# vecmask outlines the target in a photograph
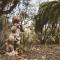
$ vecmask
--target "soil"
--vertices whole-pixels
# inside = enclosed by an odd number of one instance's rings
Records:
[[[27,51],[20,53],[22,54],[18,55],[18,60],[60,60],[60,45],[35,45],[37,46],[33,46],[29,48],[24,49]],[[2,55],[0,55],[0,60],[5,60],[5,57]]]

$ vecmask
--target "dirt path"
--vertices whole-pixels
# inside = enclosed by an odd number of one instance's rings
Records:
[[[51,47],[47,47],[40,49],[42,48],[37,48],[32,50],[29,54],[28,52],[28,56],[29,58],[27,59],[31,59],[44,60],[60,60],[60,47],[59,47],[49,46]]]
[[[54,45],[50,45],[48,46],[35,46],[31,48],[24,53],[22,53],[19,57],[18,56],[19,60],[60,60],[60,46]],[[1,60],[1,59],[0,58],[0,60]],[[4,59],[3,58],[3,60],[4,60]]]

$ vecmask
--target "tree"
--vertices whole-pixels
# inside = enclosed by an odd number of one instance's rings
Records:
[[[43,41],[42,38],[43,34],[43,30],[42,30],[45,24],[46,26],[47,23],[52,25],[52,33],[51,31],[52,37],[55,33],[55,31],[57,24],[58,18],[60,15],[60,5],[59,7],[60,3],[59,1],[53,1],[51,2],[47,2],[40,4],[38,14],[34,16],[36,17],[34,17],[35,23],[35,31],[38,35],[38,37],[40,40],[40,41],[45,43],[46,41],[45,40],[48,40],[46,39],[47,37],[46,33],[47,29],[45,29],[45,32],[44,39]],[[58,38],[58,34],[57,37],[55,38]],[[59,41],[58,39],[56,42]],[[40,37],[41,35],[41,39]],[[40,33],[42,34],[39,34]]]
[[[60,14],[59,10],[60,12],[60,5],[59,7],[60,3],[60,2],[56,1],[51,1],[53,2],[47,2],[40,4],[39,10],[38,13],[34,18],[36,23],[35,26],[35,31],[38,32],[42,32],[42,29],[45,24],[49,21],[51,22],[53,26],[54,26],[57,21],[57,19]]]
[[[4,14],[8,14],[9,13],[15,8],[18,3],[19,0],[0,0],[0,15]],[[6,11],[5,9],[6,7]]]

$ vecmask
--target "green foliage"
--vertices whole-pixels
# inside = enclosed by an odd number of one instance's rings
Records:
[[[57,25],[58,21],[60,18],[59,19],[60,15],[60,2],[58,1],[53,1],[51,2],[47,2],[40,4],[38,14],[34,17],[35,23],[35,32],[37,33],[38,37],[39,38],[41,43],[51,43],[49,44],[55,43],[59,43],[58,33],[60,32],[58,32],[55,34],[56,31],[55,30],[57,29]],[[44,24],[46,26],[47,23],[52,25],[51,30],[51,31],[47,33],[47,30],[45,26],[45,31],[43,31]],[[41,32],[41,34],[38,33]],[[41,38],[44,37],[43,39]],[[48,34],[49,34],[50,35],[48,35]],[[58,36],[55,36],[56,35]],[[49,36],[49,39],[48,37]],[[51,36],[52,36],[52,37],[51,38]],[[54,36],[56,37],[53,37]]]
[[[47,2],[40,4],[39,10],[37,15],[36,15],[34,19],[35,19],[36,25],[35,26],[35,30],[36,32],[40,31],[41,32],[44,25],[48,22],[52,22],[53,26],[57,21],[57,17],[59,16],[60,12],[59,13],[60,9],[60,2],[56,1],[51,1],[53,2]]]
[[[11,12],[16,6],[18,4],[18,0],[0,0],[0,15],[5,14],[7,14]],[[7,6],[7,8],[10,7],[8,11],[8,9],[6,10],[4,10]],[[14,5],[11,5],[12,4]]]
[[[21,42],[22,45],[26,46],[30,46],[35,44],[39,42],[38,39],[38,38],[35,32],[29,31],[31,32],[26,32],[22,33]]]

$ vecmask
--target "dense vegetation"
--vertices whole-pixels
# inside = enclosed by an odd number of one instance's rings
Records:
[[[22,41],[23,45],[25,44],[25,45],[30,43],[30,44],[35,44],[35,43],[46,43],[47,42],[48,44],[51,44],[51,43],[59,43],[59,40],[60,38],[59,37],[60,35],[59,36],[60,28],[59,27],[60,27],[59,19],[60,20],[60,2],[59,1],[45,2],[39,5],[39,10],[38,10],[38,14],[34,16],[34,21],[33,21],[34,25],[31,25],[31,27],[29,28],[30,29],[30,32],[25,32],[22,34],[22,40],[21,41]],[[8,18],[6,16],[5,17],[3,16],[1,17],[1,19],[0,19],[3,23],[2,23],[3,25],[2,26],[4,27],[3,29],[5,31],[5,34],[6,34],[6,29],[8,30],[9,27],[8,28],[9,25],[7,20]],[[24,18],[24,15],[25,13],[23,13],[23,18]],[[16,2],[15,7],[18,2]],[[12,10],[9,10],[12,11],[14,8],[12,8]],[[44,30],[44,26],[45,26],[45,30]],[[6,4],[8,4],[7,2]],[[48,26],[46,26],[48,24]],[[57,25],[59,25],[59,27]],[[4,27],[5,25],[6,27]],[[34,30],[34,28],[36,29]],[[7,25],[4,24],[7,24]],[[4,22],[6,22],[4,23]],[[48,27],[46,28],[46,27]],[[25,35],[25,34],[27,34]],[[10,2],[10,1],[9,1]],[[2,10],[3,11],[3,10]],[[4,17],[4,18],[3,18]],[[29,17],[28,17],[29,18]],[[3,19],[3,20],[2,20]],[[33,20],[33,19],[32,19]],[[8,25],[8,26],[7,26]],[[41,33],[40,33],[41,32]],[[7,33],[8,34],[8,33]],[[35,36],[36,36],[36,37]],[[34,38],[35,37],[35,38]]]
[[[30,60],[30,58],[33,60],[33,59],[38,60],[51,60],[49,59],[54,60],[60,60],[60,44],[59,46],[60,42],[60,1],[53,1],[49,2],[51,1],[41,3],[39,6],[38,13],[36,15],[32,14],[34,15],[30,17],[28,13],[27,15],[27,10],[29,5],[30,7],[29,2],[31,0],[24,0],[23,1],[23,5],[26,6],[23,8],[26,8],[26,12],[25,10],[21,12],[19,6],[19,5],[18,6],[19,10],[19,14],[16,15],[19,15],[21,19],[21,23],[24,22],[24,25],[22,26],[26,25],[26,31],[24,27],[24,32],[20,32],[20,38],[21,36],[20,44],[17,50],[19,53],[18,58],[22,59],[20,60],[25,60],[22,58],[28,59],[26,60]],[[10,13],[12,12],[13,16],[14,11],[13,10],[17,5],[18,4],[20,4],[21,3],[19,2],[23,0],[3,0],[0,0],[0,56],[1,60],[5,60],[6,56],[3,54],[6,52],[5,48],[6,50],[5,43],[6,41],[4,40],[8,39],[9,33],[10,35],[11,29],[12,23],[11,23],[8,21],[9,19],[12,15]],[[28,26],[29,22],[28,24],[29,21],[34,21],[31,23],[32,24]],[[7,15],[7,14],[11,15],[9,18]],[[28,21],[25,21],[26,17]],[[7,10],[4,9],[7,8]],[[58,47],[57,45],[58,43]],[[54,44],[56,45],[53,45]]]
[[[60,18],[60,12],[59,14],[60,9],[59,4],[60,6],[60,2],[56,1],[51,1],[53,2],[47,2],[40,4],[39,10],[37,15],[35,17],[36,23],[35,27],[37,28],[35,29],[38,33],[38,31],[41,31],[44,25],[49,22],[50,23],[53,25],[56,23],[57,23],[58,19],[59,16]]]
[[[45,2],[45,3],[40,4],[40,6],[39,6],[39,11],[38,11],[38,14],[35,17],[34,19],[35,19],[35,31],[38,35],[41,42],[41,43],[46,43],[46,41],[49,42],[51,44],[51,42],[54,42],[54,43],[59,43],[59,39],[60,39],[59,37],[60,28],[59,28],[60,27],[60,23],[59,22],[60,22],[60,6],[59,6],[60,5],[60,2],[57,1],[52,1],[52,2]],[[44,30],[44,27],[45,27],[45,30]],[[42,36],[41,39],[40,36]],[[59,27],[57,25],[59,25]],[[52,37],[53,39],[51,39]],[[56,40],[54,41],[54,40]],[[48,25],[48,26],[47,25]],[[49,41],[50,41],[50,42]]]
[[[16,6],[18,4],[18,0],[0,0],[0,15],[5,14],[7,14],[11,12]],[[5,11],[6,6],[7,8]],[[9,8],[9,9],[8,10],[8,8]]]

